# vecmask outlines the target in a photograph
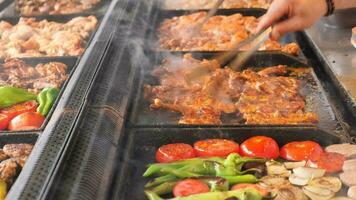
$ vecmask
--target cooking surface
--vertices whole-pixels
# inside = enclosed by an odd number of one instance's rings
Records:
[[[326,27],[323,23],[319,22],[319,23],[310,28],[306,32],[317,46],[320,50],[322,54],[325,58],[331,69],[341,83],[352,99],[353,102],[356,102],[356,49],[352,45],[350,41],[351,39],[351,29],[333,28]]]

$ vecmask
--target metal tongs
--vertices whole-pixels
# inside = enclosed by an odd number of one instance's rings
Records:
[[[229,60],[230,61],[233,57],[237,57],[229,64],[229,67],[237,71],[241,70],[242,67],[245,63],[260,47],[262,45],[268,40],[272,31],[272,26],[271,26],[262,30],[258,33],[249,37],[249,38],[243,41],[236,44],[232,50],[221,54],[215,58],[219,63],[221,66],[225,66]],[[238,55],[237,55],[241,49],[243,47],[248,45],[250,45],[250,48],[246,51],[242,52]]]

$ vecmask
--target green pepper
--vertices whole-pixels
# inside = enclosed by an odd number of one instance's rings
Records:
[[[27,91],[27,90],[9,86],[2,86],[4,87],[0,87],[0,109],[2,108],[9,107],[16,104],[32,100],[34,100],[38,97],[36,95]]]
[[[45,116],[48,114],[54,103],[59,94],[59,89],[55,88],[44,88],[40,93],[37,98],[37,101],[39,102],[39,106],[36,111],[44,116]]]
[[[4,200],[6,196],[7,192],[7,185],[5,181],[1,180],[0,181],[0,200]]]
[[[212,192],[196,194],[188,196],[182,197],[177,197],[169,200],[225,200],[229,198],[233,198],[234,197],[240,200],[262,200],[262,196],[260,194],[257,190],[252,188],[247,188],[249,189],[243,189],[230,191],[222,192]],[[151,199],[154,200],[161,200],[161,198],[157,198],[155,199]]]

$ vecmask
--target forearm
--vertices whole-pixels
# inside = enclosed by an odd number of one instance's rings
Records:
[[[335,9],[341,9],[356,8],[356,0],[334,0],[335,5]]]

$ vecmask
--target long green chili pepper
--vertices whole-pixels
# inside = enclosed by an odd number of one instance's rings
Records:
[[[9,107],[16,104],[32,100],[36,100],[37,96],[36,95],[29,92],[27,90],[9,86],[2,86],[4,87],[0,87],[0,109],[3,108]]]
[[[159,197],[160,196],[155,193],[155,192],[148,190],[146,190],[144,191],[146,196],[148,199],[149,200],[165,200],[163,198]]]
[[[145,188],[149,188],[154,187],[161,184],[165,182],[168,182],[178,180],[178,178],[177,177],[170,174],[166,174],[168,175],[161,176],[156,178],[152,181],[148,182],[145,186]]]
[[[174,187],[177,183],[179,181],[175,181],[171,182],[166,182],[150,190],[153,192],[157,194],[158,195],[163,195],[168,194],[172,192]]]
[[[258,182],[258,180],[254,175],[250,174],[246,174],[246,175],[228,176],[220,176],[223,178],[227,180],[231,185],[241,183],[254,183]]]

